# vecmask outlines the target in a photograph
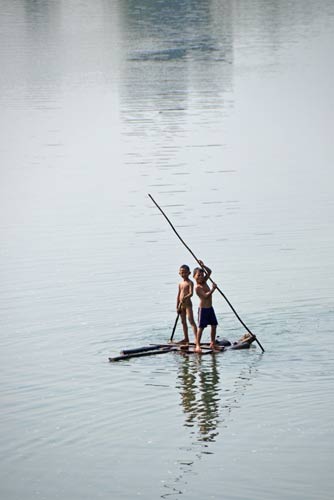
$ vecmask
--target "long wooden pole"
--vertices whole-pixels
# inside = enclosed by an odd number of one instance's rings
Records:
[[[175,234],[200,266],[202,267],[197,257],[194,253],[181,237],[178,233],[169,219],[166,215],[161,208],[150,194],[148,195],[152,201],[165,218]],[[221,291],[219,287],[217,287],[217,291],[221,294],[233,312],[239,321],[243,326],[255,339],[263,353],[264,349],[260,342],[257,338],[247,326],[240,317],[237,312],[228,299],[225,294]],[[213,281],[209,276],[209,280],[213,283]]]

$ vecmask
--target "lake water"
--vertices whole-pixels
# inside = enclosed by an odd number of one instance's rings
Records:
[[[1,289],[0,293],[2,409],[1,414],[1,497],[5,500],[70,500],[160,498],[247,500],[331,500],[333,493],[333,426],[334,356],[332,346],[334,323],[333,145],[334,113],[334,3],[330,0],[235,0],[65,0],[0,0],[0,39]],[[262,356],[259,347],[212,356],[182,356],[172,353],[112,364],[107,361],[123,348],[167,341],[173,328],[179,265],[197,265],[148,197],[149,192],[159,203],[193,252],[214,270],[212,276],[267,351]],[[221,335],[235,340],[245,332],[219,293],[213,297]],[[174,339],[182,339],[179,326]]]

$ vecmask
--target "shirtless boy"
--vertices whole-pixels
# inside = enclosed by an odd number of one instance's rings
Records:
[[[211,325],[211,336],[210,347],[214,349],[216,336],[216,330],[218,323],[212,304],[212,294],[218,286],[213,282],[211,290],[207,282],[211,274],[211,270],[204,265],[203,261],[198,261],[201,266],[194,269],[193,276],[196,282],[195,290],[200,300],[198,315],[198,321],[199,323],[196,336],[196,343],[195,352],[201,353],[202,352],[200,344],[203,331],[206,326]]]
[[[188,345],[189,341],[187,319],[187,318],[193,330],[196,341],[197,329],[196,324],[194,320],[192,303],[191,298],[193,295],[193,290],[194,286],[192,281],[189,278],[190,273],[191,275],[190,268],[186,265],[182,265],[179,270],[179,274],[182,278],[182,282],[178,286],[177,302],[176,307],[177,311],[181,318],[184,335],[184,339],[180,342]]]

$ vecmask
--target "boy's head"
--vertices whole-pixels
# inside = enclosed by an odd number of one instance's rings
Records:
[[[203,269],[199,267],[196,267],[193,272],[193,276],[196,281],[197,282],[201,282],[204,278],[205,274]]]
[[[191,274],[190,269],[188,265],[182,265],[179,269],[179,275],[184,278],[186,278]]]

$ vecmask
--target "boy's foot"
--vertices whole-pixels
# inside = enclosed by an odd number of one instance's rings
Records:
[[[200,354],[202,353],[202,350],[200,345],[198,346],[196,346],[194,352]]]
[[[183,345],[187,345],[189,344],[189,340],[185,339],[182,340],[175,343],[178,343],[176,344]]]
[[[214,351],[220,351],[224,350],[224,347],[218,345],[214,342],[210,342],[210,343],[209,347]]]

